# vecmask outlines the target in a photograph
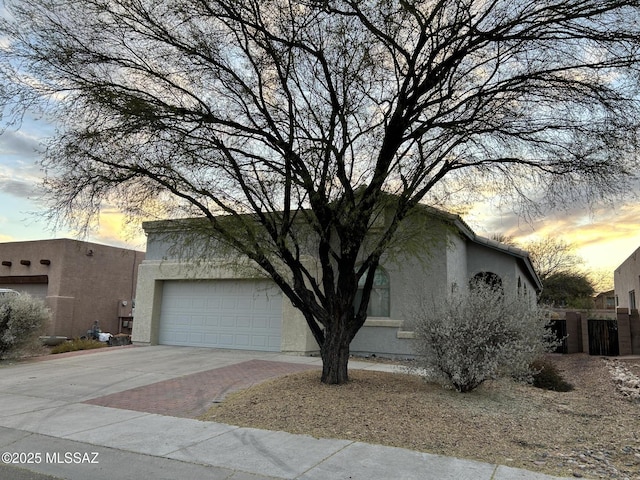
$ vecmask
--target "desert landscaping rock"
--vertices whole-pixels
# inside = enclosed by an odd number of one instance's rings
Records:
[[[617,389],[622,396],[632,402],[640,403],[640,377],[631,371],[626,364],[627,362],[616,359],[607,359],[606,362]]]

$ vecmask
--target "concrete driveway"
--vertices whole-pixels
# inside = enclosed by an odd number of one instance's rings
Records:
[[[344,479],[497,480],[515,479],[541,480],[553,477],[502,466],[344,440],[322,439],[193,420],[194,416],[230,391],[285,373],[320,367],[319,358],[285,356],[281,354],[182,347],[156,346],[106,349],[96,352],[0,366],[0,452],[9,469],[18,468],[72,480],[90,478],[98,480],[154,478],[159,479],[204,478],[219,479]],[[352,361],[351,368],[393,370],[393,366]],[[0,478],[8,478],[11,473],[0,466]]]

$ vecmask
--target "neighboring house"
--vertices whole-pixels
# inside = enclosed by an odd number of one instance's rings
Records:
[[[597,310],[616,310],[615,290],[608,290],[610,291],[603,292],[594,297],[594,308]]]
[[[640,248],[637,248],[614,272],[614,289],[616,306],[620,308],[626,308],[631,310],[638,309],[638,300],[640,300]]]
[[[230,263],[223,254],[195,262],[181,261],[174,246],[180,235],[181,221],[145,222],[143,227],[147,236],[147,253],[139,271],[135,322],[132,337],[133,343],[179,345],[275,351],[297,354],[313,354],[318,352],[318,347],[303,317],[273,283],[255,270]],[[411,355],[412,317],[421,302],[438,302],[449,295],[465,295],[470,279],[479,278],[501,285],[505,294],[527,296],[533,304],[542,286],[526,252],[476,235],[458,216],[425,207],[411,221],[427,222],[432,236],[414,244],[405,253],[383,258],[378,269],[369,309],[369,317],[351,344],[352,353],[399,356]]]
[[[145,256],[142,252],[68,239],[49,240],[0,243],[0,288],[8,288],[42,298],[51,311],[51,321],[46,334],[74,337],[85,335],[96,319],[103,331],[118,334],[124,325],[130,327],[138,267]]]

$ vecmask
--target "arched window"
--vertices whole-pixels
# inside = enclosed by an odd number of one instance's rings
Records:
[[[471,284],[478,282],[483,282],[488,285],[497,290],[503,291],[502,278],[501,280],[500,276],[492,272],[480,272],[475,275],[472,280]]]
[[[379,267],[375,271],[373,284],[367,311],[367,316],[372,317],[390,317],[390,286],[389,277],[385,270]],[[361,277],[358,286],[358,290],[354,304],[357,309],[360,304],[366,276],[366,274]]]
[[[518,295],[519,297],[522,293],[522,282],[520,277],[518,277],[517,290]],[[526,293],[526,285],[525,287],[525,295]]]

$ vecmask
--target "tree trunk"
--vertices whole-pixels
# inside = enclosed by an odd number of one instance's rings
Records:
[[[342,335],[334,333],[326,336],[325,341],[321,348],[321,355],[323,363],[323,368],[321,381],[326,384],[343,384],[348,382],[348,372],[349,350],[350,341],[347,335]]]

